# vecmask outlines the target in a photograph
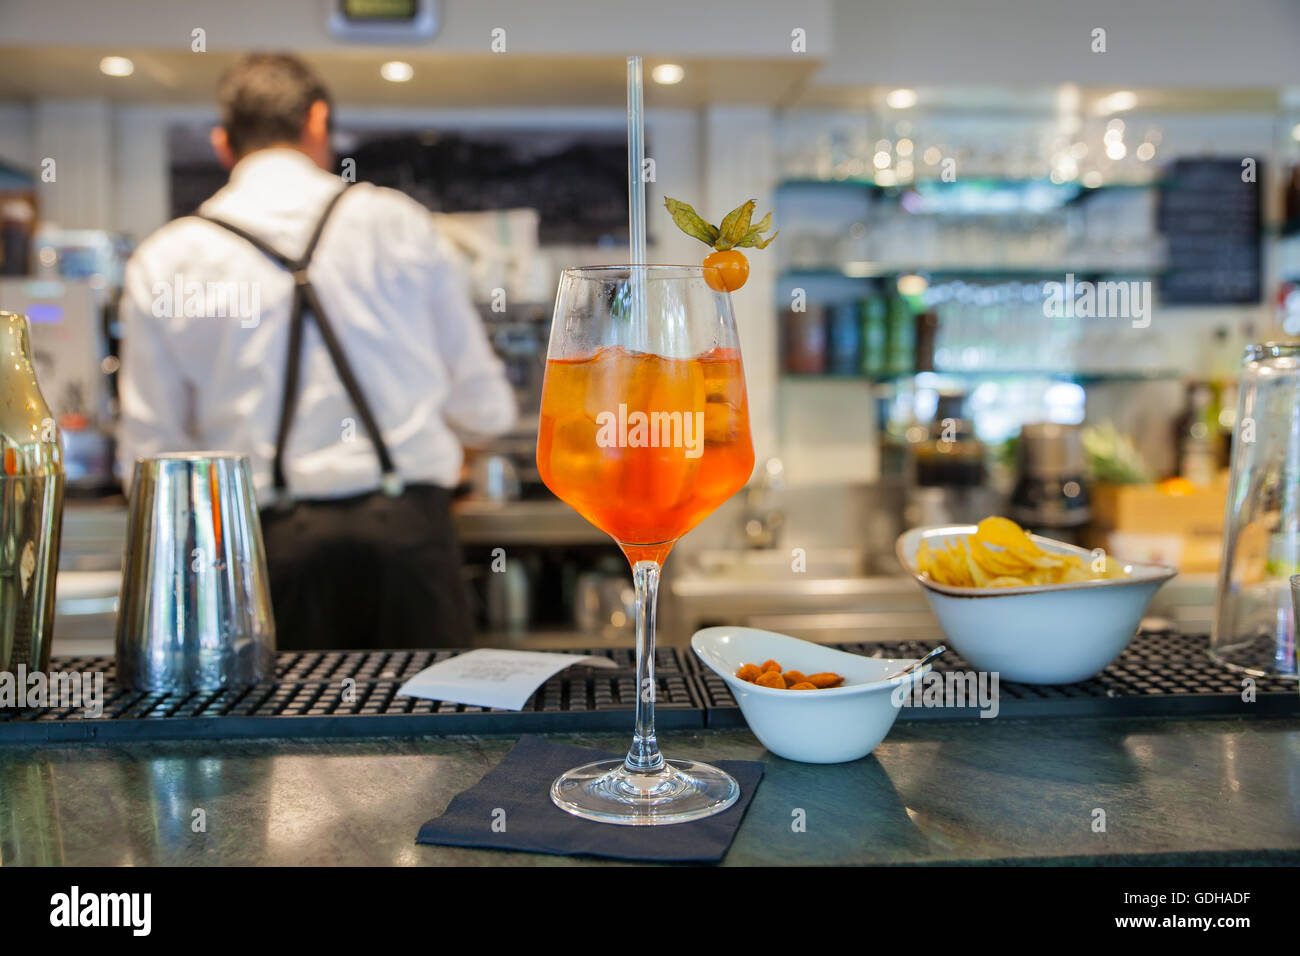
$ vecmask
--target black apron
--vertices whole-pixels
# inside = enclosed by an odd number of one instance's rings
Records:
[[[260,511],[279,648],[284,650],[402,648],[467,646],[474,630],[466,588],[461,575],[462,559],[450,516],[450,491],[435,485],[402,485],[378,424],[308,276],[312,255],[346,186],[328,202],[301,256],[293,260],[238,226],[203,214],[198,217],[241,237],[291,274],[295,282],[291,311],[284,386],[278,422],[273,469],[276,503]],[[309,316],[315,323],[335,369],[375,449],[382,473],[382,491],[339,499],[293,500],[288,492],[284,466],[285,451],[297,404],[304,324]]]

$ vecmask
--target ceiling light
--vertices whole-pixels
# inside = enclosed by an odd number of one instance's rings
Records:
[[[1155,146],[1149,142],[1144,142],[1138,146],[1135,152],[1136,158],[1143,162],[1151,160],[1155,153]]]
[[[1107,144],[1105,150],[1107,156],[1112,160],[1117,161],[1124,158],[1127,152],[1126,147],[1122,141],[1117,140]]]
[[[1092,170],[1085,174],[1082,181],[1085,187],[1092,188],[1096,188],[1101,186],[1103,182],[1102,174],[1096,170]]]
[[[681,82],[684,77],[684,68],[676,63],[664,63],[655,66],[652,70],[651,77],[654,82],[663,85],[674,85]]]
[[[908,109],[915,105],[917,101],[917,94],[913,89],[901,88],[890,91],[887,95],[885,99],[888,106],[894,109]]]
[[[134,71],[134,64],[132,60],[126,57],[118,56],[104,56],[99,63],[99,70],[106,75],[113,77],[126,77],[132,75]]]
[[[926,149],[923,155],[924,161],[929,165],[937,165],[942,157],[941,151],[936,147],[933,146]]]
[[[390,82],[399,83],[406,82],[412,79],[415,70],[409,62],[395,60],[386,62],[380,67],[380,74],[382,78]]]
[[[898,155],[902,157],[908,157],[912,155],[914,147],[912,140],[905,138],[898,140],[896,148]]]
[[[1300,124],[1298,124],[1292,129],[1291,134],[1292,138],[1297,141],[1300,141]]]
[[[891,163],[891,157],[889,153],[885,151],[878,151],[873,158],[873,163],[877,169],[884,169],[889,167]]]
[[[1134,108],[1137,103],[1137,95],[1131,91],[1118,91],[1100,99],[1098,103],[1099,110],[1104,114],[1126,111]]]

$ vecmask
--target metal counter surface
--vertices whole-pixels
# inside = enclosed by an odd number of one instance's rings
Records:
[[[745,730],[661,734],[668,756],[763,760],[766,772],[726,861],[727,865],[1041,862],[1054,863],[1300,863],[1300,718],[1193,719],[987,720],[899,724],[869,758],[841,765],[805,765],[774,757]],[[3,864],[572,865],[594,860],[499,851],[415,845],[417,828],[494,765],[514,743],[513,735],[342,741],[199,741],[0,748],[0,860]],[[626,746],[626,735],[564,736],[553,738],[614,751]],[[191,831],[196,808],[205,812],[207,832]],[[797,810],[805,811],[806,833],[791,828]],[[1105,832],[1094,831],[1097,809],[1105,812]]]

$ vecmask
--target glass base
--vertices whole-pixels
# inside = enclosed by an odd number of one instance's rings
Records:
[[[1292,680],[1298,679],[1294,660],[1278,660],[1273,639],[1259,641],[1244,641],[1212,647],[1209,653],[1210,658],[1219,664],[1233,671],[1255,677],[1279,677]]]
[[[564,773],[551,786],[551,798],[556,805],[567,812],[592,821],[637,826],[674,824],[703,818],[724,811],[735,803],[741,793],[737,781],[725,772],[707,764],[686,760],[666,761],[662,770],[651,773],[634,773],[627,770],[622,759],[610,759],[581,766]]]

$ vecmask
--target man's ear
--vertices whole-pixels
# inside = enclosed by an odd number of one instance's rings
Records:
[[[231,149],[227,132],[221,125],[212,128],[210,132],[210,142],[218,160],[224,169],[228,171],[235,165],[236,158],[232,149]]]
[[[330,105],[323,100],[316,100],[310,107],[303,129],[301,147],[318,165],[327,170],[332,168],[332,153],[330,141]]]

